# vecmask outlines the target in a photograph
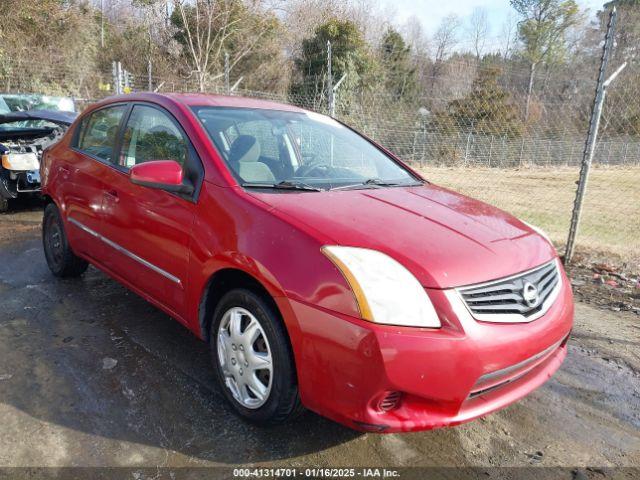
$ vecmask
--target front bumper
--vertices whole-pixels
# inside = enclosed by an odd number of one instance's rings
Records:
[[[298,301],[280,299],[279,303],[286,321],[298,326],[291,336],[297,367],[301,400],[307,408],[352,428],[368,431],[391,432],[422,430],[461,424],[505,407],[521,398],[542,384],[559,368],[567,352],[566,342],[573,323],[573,299],[566,277],[562,271],[563,282],[558,298],[544,316],[530,323],[502,324],[477,321],[470,314],[455,291],[429,290],[429,295],[440,316],[443,326],[439,329],[425,329],[379,325],[327,311]],[[379,408],[379,401],[389,392],[403,392],[398,408],[386,412]]]
[[[20,193],[35,193],[41,191],[41,182],[39,170],[27,171],[17,171],[0,168],[0,196],[8,199],[13,198],[17,198]]]

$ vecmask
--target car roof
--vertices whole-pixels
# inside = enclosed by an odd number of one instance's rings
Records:
[[[134,93],[125,95],[111,96],[96,104],[101,106],[107,104],[126,101],[124,102],[146,101],[162,103],[167,100],[190,107],[199,106],[249,108],[307,113],[307,110],[287,104],[272,101],[246,97],[199,93]]]

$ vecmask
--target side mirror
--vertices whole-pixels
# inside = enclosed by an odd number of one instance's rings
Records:
[[[129,173],[131,182],[138,185],[149,187],[176,193],[189,194],[193,193],[193,186],[184,183],[183,170],[180,164],[173,160],[156,160],[138,164],[132,166]]]

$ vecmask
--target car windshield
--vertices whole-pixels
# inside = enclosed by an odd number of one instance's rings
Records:
[[[36,94],[0,94],[0,114],[33,110],[75,111],[75,106],[73,100],[68,97],[61,97]],[[11,132],[17,132],[27,130],[36,130],[41,129],[45,131],[52,128],[56,128],[56,124],[42,120],[21,120],[18,121],[0,124],[0,131]]]
[[[343,125],[327,116],[313,113],[244,108],[208,107],[195,107],[194,110],[220,154],[245,187],[315,190],[417,185],[421,182],[370,142]]]

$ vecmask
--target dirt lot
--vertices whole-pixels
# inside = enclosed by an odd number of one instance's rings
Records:
[[[462,168],[441,168],[428,167],[420,169],[427,179],[497,206],[545,229],[557,244],[565,243],[571,216],[579,171],[575,168],[547,168],[541,167],[516,169]],[[582,214],[580,233],[577,242],[579,249],[612,254],[620,258],[618,263],[627,262],[640,272],[640,167],[619,168],[592,168]]]
[[[207,349],[180,325],[93,268],[80,280],[56,280],[48,273],[41,250],[38,227],[41,215],[37,209],[25,209],[0,218],[0,478],[39,477],[43,472],[30,469],[15,470],[8,467],[131,467],[118,478],[181,478],[179,467],[209,467],[218,465],[305,466],[428,466],[483,467],[475,471],[479,478],[543,478],[545,469],[497,470],[493,467],[569,467],[552,478],[639,478],[640,470],[607,470],[607,467],[640,467],[640,315],[627,312],[617,312],[578,303],[575,329],[565,364],[549,382],[522,401],[490,417],[456,428],[401,435],[358,434],[310,413],[290,425],[264,430],[237,419],[223,400],[210,370]],[[458,472],[441,473],[443,478],[458,478]]]

